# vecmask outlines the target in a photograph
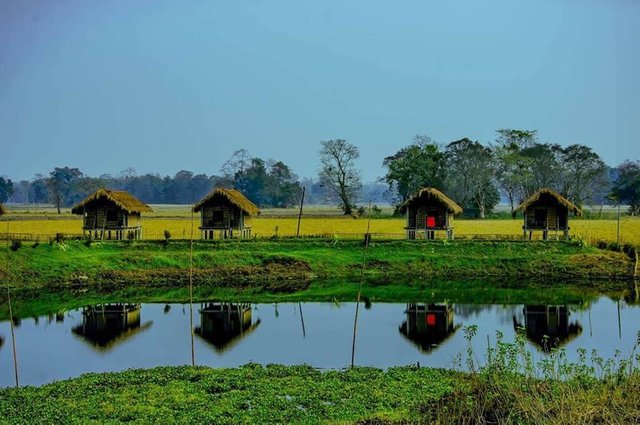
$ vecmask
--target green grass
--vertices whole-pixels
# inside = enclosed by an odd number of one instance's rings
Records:
[[[600,250],[577,243],[555,242],[507,242],[456,241],[450,242],[374,241],[367,252],[366,278],[392,280],[411,275],[415,282],[437,279],[477,279],[488,278],[509,279],[514,282],[524,279],[555,280],[585,280],[630,278],[632,274],[632,263],[625,254]],[[95,242],[89,246],[80,241],[72,241],[64,244],[42,244],[35,247],[25,243],[18,251],[0,251],[0,278],[17,288],[34,287],[86,287],[142,285],[180,286],[188,281],[190,260],[189,243],[173,241],[165,247],[161,242]],[[193,255],[195,283],[219,286],[249,287],[261,281],[275,292],[297,291],[306,288],[312,278],[353,281],[359,277],[363,246],[361,242],[313,239],[302,240],[287,239],[274,241],[243,241],[195,242]]]
[[[233,369],[214,369],[203,367],[163,367],[147,370],[131,370],[115,373],[91,374],[38,387],[0,389],[0,423],[13,424],[83,423],[214,423],[218,424],[281,423],[311,424],[320,423],[428,423],[443,424],[466,423],[494,423],[509,424],[636,423],[640,417],[640,375],[635,367],[619,371],[614,367],[603,376],[583,363],[558,365],[568,369],[552,378],[553,370],[539,378],[518,371],[518,366],[512,366],[510,350],[517,349],[517,344],[508,344],[493,351],[494,360],[484,369],[467,373],[426,368],[400,367],[383,370],[359,367],[344,371],[319,371],[308,366],[248,365]]]
[[[132,370],[120,373],[93,374],[36,388],[32,387],[0,390],[0,422],[14,424],[61,423],[206,423],[227,424],[250,423],[318,423],[324,421],[353,421],[369,417],[400,418],[418,418],[417,403],[437,399],[452,391],[455,373],[430,369],[393,368],[385,371],[367,368],[358,368],[345,372],[332,371],[321,372],[306,366],[293,367],[248,365],[235,369],[222,369],[179,367],[168,367],[149,370]]]

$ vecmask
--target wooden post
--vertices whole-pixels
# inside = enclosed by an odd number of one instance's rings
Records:
[[[302,195],[301,199],[299,212],[297,225],[296,238],[299,238],[300,230],[301,218],[303,210],[303,207],[306,189],[307,188],[303,187]]]
[[[617,217],[617,238],[616,240],[617,242],[618,247],[620,243],[620,228],[621,210],[621,206],[619,202],[618,206]]]

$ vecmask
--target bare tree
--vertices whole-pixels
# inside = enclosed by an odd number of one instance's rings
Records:
[[[355,161],[359,156],[359,151],[357,147],[342,139],[321,141],[322,148],[319,153],[322,166],[319,175],[320,182],[332,198],[340,200],[340,207],[344,212],[345,215],[351,215],[355,204],[358,193],[362,185],[359,172],[355,166]]]

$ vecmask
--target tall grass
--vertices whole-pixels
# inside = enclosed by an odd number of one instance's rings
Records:
[[[455,391],[436,401],[422,405],[421,410],[427,422],[439,424],[574,424],[597,423],[609,424],[640,423],[640,354],[637,349],[640,342],[640,335],[631,353],[623,357],[619,351],[611,359],[602,359],[595,350],[590,353],[583,349],[578,349],[579,361],[568,362],[565,349],[552,350],[549,356],[537,362],[532,354],[526,347],[525,337],[519,332],[514,342],[505,342],[502,335],[498,332],[496,345],[487,347],[486,361],[481,364],[470,345],[477,330],[473,325],[464,329],[465,337],[469,343],[465,359],[462,355],[457,359],[459,369],[465,368],[468,373],[467,386],[457,386]]]

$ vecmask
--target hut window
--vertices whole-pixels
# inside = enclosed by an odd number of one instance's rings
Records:
[[[107,210],[106,215],[106,220],[109,221],[117,221],[118,219],[118,211],[116,210]]]

